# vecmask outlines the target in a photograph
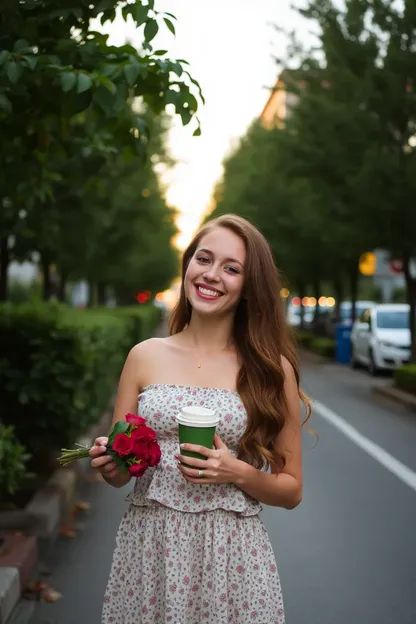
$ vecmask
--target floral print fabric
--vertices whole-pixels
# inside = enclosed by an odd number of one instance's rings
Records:
[[[245,428],[246,414],[239,395],[229,390],[156,384],[146,387],[140,395],[138,412],[158,434],[158,440],[162,450],[162,460],[157,467],[149,469],[136,483],[133,491],[127,498],[130,504],[118,530],[112,567],[104,600],[102,624],[249,624],[285,624],[280,583],[272,548],[266,531],[258,514],[262,507],[234,485],[198,485],[187,483],[177,469],[175,455],[178,450],[178,428],[174,419],[182,405],[201,405],[215,410],[221,415],[217,431],[232,453],[236,453],[239,440]]]

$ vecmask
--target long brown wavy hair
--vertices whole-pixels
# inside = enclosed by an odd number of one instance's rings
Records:
[[[242,362],[237,377],[237,390],[247,411],[248,422],[240,444],[238,457],[258,468],[274,467],[281,471],[285,464],[285,455],[277,450],[278,437],[288,419],[288,408],[283,390],[285,378],[282,362],[282,355],[288,360],[294,369],[299,396],[306,408],[307,413],[305,421],[309,418],[311,411],[310,402],[300,389],[299,364],[293,340],[285,318],[284,307],[280,296],[281,282],[279,272],[275,265],[270,247],[263,235],[248,221],[234,214],[227,214],[207,222],[198,232],[184,253],[182,264],[182,282],[179,299],[171,315],[169,322],[169,335],[181,332],[190,322],[192,310],[184,291],[184,279],[190,261],[204,236],[216,227],[227,228],[243,240],[246,248],[245,278],[242,296],[236,309],[233,328],[233,338]]]

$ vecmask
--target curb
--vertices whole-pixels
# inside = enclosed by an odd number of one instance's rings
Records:
[[[33,613],[34,604],[20,599],[30,579],[36,572],[40,555],[42,559],[52,548],[61,526],[68,517],[73,505],[79,480],[85,478],[89,469],[89,461],[75,463],[74,469],[60,468],[55,471],[44,486],[36,492],[24,509],[0,512],[0,624],[20,624],[27,623]],[[78,442],[82,444],[89,444],[99,435],[105,434],[110,426],[112,416],[110,411],[104,413],[98,424],[93,426]]]
[[[397,388],[392,385],[373,385],[371,389],[373,393],[390,400],[400,404],[412,411],[416,412],[416,397],[410,393],[404,391]]]
[[[21,535],[4,534],[2,537],[2,544],[0,550],[0,624],[5,624],[9,619],[20,599],[21,594],[27,585],[32,575],[37,563],[37,542],[35,536],[28,537]]]

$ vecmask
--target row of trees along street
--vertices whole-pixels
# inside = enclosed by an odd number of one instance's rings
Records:
[[[215,191],[213,216],[229,212],[237,212],[252,220],[260,227],[271,243],[277,263],[282,269],[290,285],[301,297],[308,292],[319,299],[323,283],[332,283],[338,303],[348,294],[355,302],[359,277],[358,261],[361,253],[377,248],[384,248],[403,262],[412,338],[412,361],[416,363],[416,275],[412,273],[412,259],[416,253],[416,4],[411,0],[395,3],[385,0],[346,0],[342,7],[330,0],[313,0],[301,13],[317,33],[314,49],[306,50],[292,37],[286,60],[278,60],[282,70],[280,84],[294,103],[285,119],[281,119],[271,128],[265,128],[261,119],[253,125],[224,163],[224,176]]]
[[[162,27],[175,34],[175,16],[157,12],[153,0],[126,2],[110,0],[74,0],[67,9],[58,1],[6,0],[1,4],[0,28],[0,302],[8,297],[8,267],[12,261],[36,260],[42,273],[43,299],[50,299],[52,286],[51,266],[59,277],[58,297],[64,301],[67,282],[82,279],[88,280],[101,303],[106,286],[110,286],[120,302],[128,301],[137,290],[157,291],[166,288],[177,273],[177,256],[170,242],[176,231],[174,210],[167,206],[157,171],[172,164],[165,148],[165,137],[170,119],[163,113],[168,105],[181,117],[184,125],[192,121],[198,135],[197,98],[203,99],[198,84],[188,72],[186,60],[168,60],[166,51],[152,48],[153,39]],[[113,22],[117,19],[133,20],[139,28],[139,41],[117,47],[108,44],[108,36],[93,29],[92,23]]]

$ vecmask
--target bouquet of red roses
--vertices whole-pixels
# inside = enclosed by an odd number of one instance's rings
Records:
[[[128,472],[135,477],[141,477],[148,467],[155,467],[161,460],[161,450],[156,438],[156,432],[146,425],[146,420],[139,416],[128,413],[125,421],[117,421],[109,435],[106,453],[112,457],[121,471]],[[79,449],[61,449],[62,454],[58,459],[61,465],[65,466],[75,461],[89,456],[90,447],[78,445]]]

